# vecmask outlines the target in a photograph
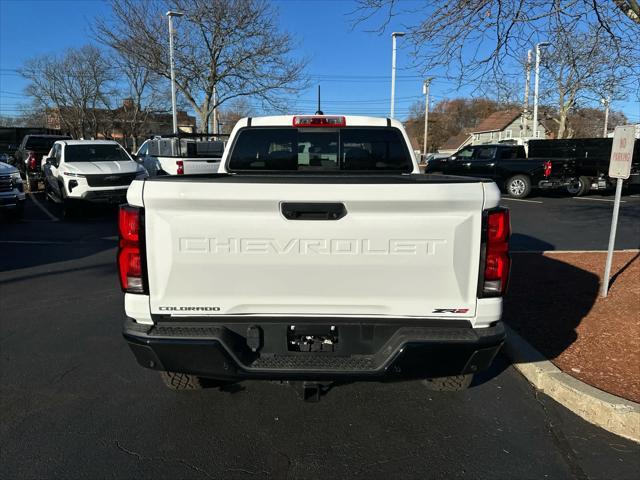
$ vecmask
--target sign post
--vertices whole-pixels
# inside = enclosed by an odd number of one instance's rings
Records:
[[[604,276],[601,292],[601,297],[607,297],[608,292],[612,259],[615,241],[620,204],[623,180],[629,178],[635,141],[635,126],[619,126],[615,128],[610,161],[609,174],[609,178],[616,178],[616,189],[613,213]]]

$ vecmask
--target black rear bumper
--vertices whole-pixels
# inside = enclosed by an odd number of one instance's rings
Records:
[[[484,329],[473,329],[468,322],[421,322],[414,326],[404,326],[392,323],[375,323],[370,319],[350,319],[334,325],[338,340],[331,351],[289,351],[287,332],[305,327],[298,319],[282,319],[249,323],[183,323],[160,323],[152,326],[139,324],[129,319],[125,322],[123,334],[139,363],[145,367],[158,370],[186,373],[223,380],[263,379],[280,380],[377,380],[388,378],[425,378],[473,373],[488,368],[505,339],[505,331],[501,322]],[[313,319],[324,322],[324,327],[330,328],[329,319]],[[323,327],[319,324],[306,322],[306,326]]]

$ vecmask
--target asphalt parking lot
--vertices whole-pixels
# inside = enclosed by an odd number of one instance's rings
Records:
[[[526,199],[513,199],[505,196],[500,204],[510,208],[513,234],[511,244],[512,251],[581,250],[607,250],[614,202],[613,193],[593,194],[582,197],[570,197],[560,194],[545,193],[531,196]],[[640,249],[640,193],[634,191],[621,198],[620,212],[615,249]]]
[[[335,387],[317,404],[303,403],[292,388],[274,383],[247,382],[232,389],[174,393],[163,386],[156,373],[139,367],[119,334],[124,314],[114,261],[117,235],[114,209],[97,210],[76,221],[61,221],[59,212],[39,195],[31,196],[22,223],[0,223],[0,478],[354,478],[525,478],[632,479],[640,469],[640,446],[590,425],[534,389],[502,357],[464,393],[442,394],[426,391],[419,382],[347,384]],[[514,250],[606,249],[613,196],[593,196],[589,200],[537,195],[525,201],[503,200],[512,210]],[[638,248],[640,239],[640,196],[623,197],[617,248]]]

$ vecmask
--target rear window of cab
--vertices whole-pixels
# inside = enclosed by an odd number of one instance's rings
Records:
[[[237,135],[227,165],[227,171],[318,172],[337,172],[341,171],[364,172],[412,172],[413,163],[404,138],[399,130],[393,127],[363,128],[353,127],[335,128],[251,127],[240,130]]]

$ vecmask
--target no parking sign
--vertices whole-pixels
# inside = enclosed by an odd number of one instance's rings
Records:
[[[615,128],[612,148],[610,160],[609,177],[617,179],[614,205],[607,256],[605,267],[604,279],[602,283],[601,296],[606,297],[608,293],[611,265],[614,247],[621,196],[623,179],[629,179],[635,141],[635,127],[629,125],[625,126],[619,126]]]
[[[635,127],[628,125],[626,126],[619,126],[615,128],[612,148],[610,160],[609,177],[619,179],[629,179],[635,141]]]

